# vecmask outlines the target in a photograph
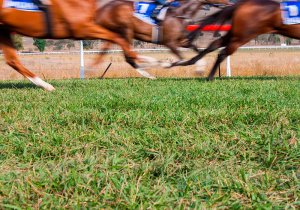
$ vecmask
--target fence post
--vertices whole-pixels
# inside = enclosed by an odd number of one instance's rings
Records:
[[[80,44],[80,79],[84,79],[85,75],[84,62],[84,55],[83,46],[83,42],[81,39]]]
[[[229,55],[227,58],[226,73],[227,77],[231,77],[231,59]]]

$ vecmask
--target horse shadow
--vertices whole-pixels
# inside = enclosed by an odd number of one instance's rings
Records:
[[[273,80],[277,81],[292,80],[300,80],[300,76],[254,76],[252,77],[227,77],[215,78],[215,81],[258,81],[256,80],[263,81],[269,81]],[[0,90],[11,89],[40,89],[40,88],[33,84],[28,82],[8,81],[4,82],[0,82]],[[155,81],[163,81],[168,80],[181,82],[179,81],[185,81],[187,82],[192,81],[207,82],[207,78],[203,77],[199,78],[159,78]],[[111,78],[108,80],[121,80],[118,78]],[[55,86],[58,87],[60,86],[59,83],[55,83]],[[141,79],[139,78],[131,78],[134,79]],[[209,82],[213,82],[214,81],[209,81]],[[95,80],[98,78],[94,78]]]
[[[29,83],[11,82],[7,82],[3,83],[0,83],[0,88],[1,90],[8,89],[34,89],[38,88],[33,84]]]

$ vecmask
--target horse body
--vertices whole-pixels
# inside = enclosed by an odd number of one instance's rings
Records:
[[[58,11],[57,12],[57,7],[53,7],[51,11],[52,15],[52,19],[51,20],[53,27],[52,29],[53,37],[46,37],[46,29],[44,13],[42,12],[30,12],[21,10],[17,10],[12,8],[3,8],[3,1],[5,0],[0,0],[0,21],[6,28],[9,27],[9,30],[16,33],[26,36],[38,38],[53,38],[57,39],[64,38],[73,38],[69,30],[66,30],[66,27],[62,20]]]
[[[148,24],[141,20],[137,18],[133,15],[134,11],[134,3],[129,1],[124,1],[116,0],[107,5],[99,10],[96,21],[100,25],[117,32],[122,34],[128,41],[132,41],[133,38],[139,40],[147,42],[153,42],[152,37],[152,32],[154,25]],[[166,18],[161,24],[163,36],[162,41],[161,39],[160,44],[167,44],[171,36],[174,40],[178,40],[183,37],[181,32],[184,31],[186,24],[183,24],[184,21],[182,19],[174,17],[174,14],[169,13]],[[171,25],[172,30],[169,29]]]
[[[89,39],[87,38],[96,39],[94,34],[92,34],[91,31],[99,30],[99,26],[94,29],[89,29],[91,26],[95,28],[95,24],[91,24],[91,21],[95,15],[95,9],[96,8],[92,7],[94,1],[83,1],[83,3],[78,4],[77,1],[69,0],[65,1],[57,0],[51,0],[51,4],[49,5],[51,14],[52,32],[52,36],[47,35],[46,32],[45,17],[43,12],[39,11],[32,12],[10,8],[3,8],[4,0],[0,0],[0,22],[5,25],[9,26],[10,30],[22,35],[27,36],[39,38],[61,39],[64,38]],[[82,30],[81,26],[89,27],[88,29]],[[71,15],[69,14],[73,14],[73,17],[65,18]],[[101,35],[105,30],[103,28]],[[72,2],[72,6],[68,5]]]
[[[102,26],[118,33],[123,37],[130,42],[135,39],[147,42],[155,43],[152,36],[153,34],[153,27],[158,27],[147,23],[139,19],[134,16],[135,9],[133,1],[125,1],[117,0],[109,3],[98,11],[96,21],[98,24]],[[186,28],[189,23],[188,21],[194,18],[197,12],[201,9],[203,5],[215,3],[230,4],[227,0],[193,0],[189,1],[180,1],[181,5],[179,8],[174,8],[170,7],[165,19],[161,23],[159,27],[161,29],[162,39],[157,41],[158,43],[164,45],[170,49],[178,58],[181,62],[183,58],[178,48],[180,47],[191,48],[198,52],[197,47],[192,44],[192,41],[188,42],[186,38],[187,33]],[[103,50],[109,49],[110,45],[106,44],[103,48]],[[177,62],[171,65],[171,66],[175,65]],[[102,59],[99,56],[99,61]]]
[[[53,86],[45,82],[23,66],[19,60],[11,38],[11,33],[16,33],[30,37],[40,38],[61,39],[103,39],[120,45],[124,52],[126,59],[131,62],[136,62],[138,57],[131,49],[130,43],[127,42],[123,37],[96,24],[94,20],[96,12],[96,0],[86,0],[82,1],[74,0],[51,0],[50,11],[51,9],[51,20],[53,28],[51,28],[52,33],[51,37],[47,34],[47,30],[45,22],[45,17],[43,12],[31,11],[24,11],[13,8],[4,8],[3,6],[4,0],[0,0],[0,47],[2,48],[7,64],[38,86],[50,91],[55,89]]]
[[[271,0],[242,0],[232,6],[226,8],[206,18],[199,24],[199,30],[207,24],[220,23],[231,21],[232,25],[232,29],[227,34],[211,43],[206,49],[190,60],[179,64],[184,66],[191,65],[195,63],[207,54],[220,48],[225,47],[225,48],[221,50],[213,67],[207,79],[212,80],[220,63],[226,59],[226,57],[231,55],[241,46],[247,43],[259,35],[267,33],[275,33],[296,39],[300,39],[300,24],[290,25],[285,25],[282,16],[282,11],[279,3]],[[197,35],[194,31],[191,36],[195,36]]]

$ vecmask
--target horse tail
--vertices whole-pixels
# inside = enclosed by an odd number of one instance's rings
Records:
[[[220,29],[222,25],[231,20],[236,9],[238,4],[234,4],[234,5],[226,7],[223,9],[211,15],[210,15],[202,20],[200,22],[197,28],[188,35],[188,39],[191,43],[193,41],[199,36],[201,29],[208,25],[220,23],[220,25],[219,29]]]

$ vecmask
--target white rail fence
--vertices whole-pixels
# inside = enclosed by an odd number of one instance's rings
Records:
[[[260,50],[277,49],[277,50],[281,49],[300,50],[300,45],[294,45],[292,46],[249,46],[241,47],[238,49],[249,50]],[[56,55],[71,54],[77,54],[81,52],[81,50],[73,50],[75,51],[59,52],[27,52],[21,52],[17,54],[22,55],[53,55],[58,54]],[[167,52],[170,50],[167,48],[154,48],[152,49],[134,49],[134,51],[139,52]],[[87,50],[82,50],[84,54],[97,54],[102,52],[104,51],[96,50],[91,50],[85,51]],[[109,50],[108,53],[120,53],[123,51],[121,50]],[[188,51],[188,49],[182,49],[182,51]],[[206,49],[204,48],[198,48],[201,49]]]
[[[53,55],[74,54],[80,54],[80,67],[79,65],[80,73],[80,78],[84,80],[85,74],[85,60],[84,55],[87,54],[97,54],[102,52],[104,52],[99,50],[93,51],[84,51],[82,42],[81,42],[79,51],[57,52],[47,52],[39,53],[41,52],[27,53],[18,53],[23,56],[30,55]],[[300,46],[294,45],[292,46],[247,46],[239,48],[239,49],[244,50],[300,50]],[[159,48],[157,49],[135,49],[134,51],[139,52],[137,53],[158,52],[169,52],[169,49],[165,48]],[[232,58],[228,57],[226,62],[226,76],[231,78],[232,74],[231,63],[231,59]],[[120,53],[123,51],[121,50],[110,50],[106,53],[114,54],[115,53]],[[182,49],[182,51],[187,51],[187,49]],[[199,49],[203,49],[205,48],[201,48]]]

